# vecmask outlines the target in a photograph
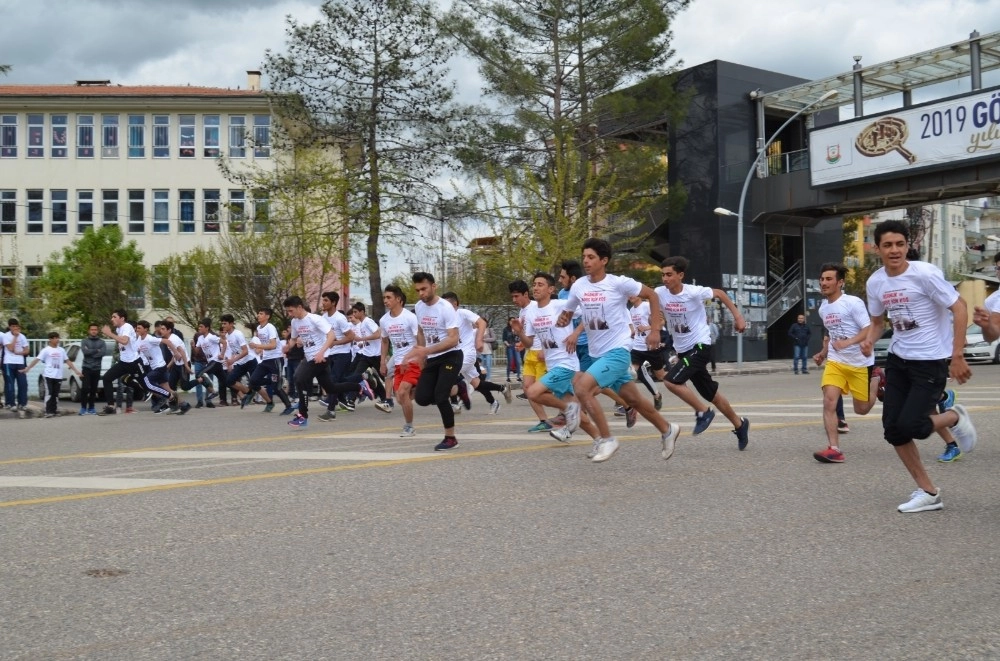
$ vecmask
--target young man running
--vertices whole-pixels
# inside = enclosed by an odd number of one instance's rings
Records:
[[[197,328],[197,339],[196,346],[201,349],[206,359],[205,366],[195,374],[195,381],[204,385],[207,392],[205,400],[207,408],[214,408],[213,399],[221,394],[220,406],[228,406],[228,389],[226,385],[226,373],[222,362],[224,358],[221,338],[211,331],[211,320],[207,318],[201,321]],[[218,392],[213,386],[207,376],[215,377],[218,387]]]
[[[599,436],[595,439],[592,462],[604,462],[611,458],[620,445],[611,434],[607,419],[596,398],[602,388],[611,388],[661,432],[661,455],[666,460],[672,456],[676,439],[680,431],[679,425],[667,422],[641,394],[629,373],[630,355],[628,347],[631,339],[630,320],[626,304],[629,297],[638,295],[651,302],[651,324],[659,328],[663,320],[656,293],[648,287],[631,278],[610,274],[606,270],[612,255],[611,245],[603,239],[590,238],[583,243],[582,258],[586,277],[576,280],[556,324],[567,327],[577,307],[582,307],[582,321],[589,335],[588,347],[593,362],[587,371],[577,373],[573,380],[573,389],[582,406],[596,425]],[[566,427],[572,432],[580,425],[579,410],[571,406],[566,409]],[[660,339],[651,334],[647,339],[650,350],[658,347]],[[576,349],[567,345],[567,351]]]
[[[235,317],[230,314],[225,314],[220,317],[220,327],[223,334],[219,340],[225,343],[226,355],[223,365],[227,372],[226,383],[226,388],[236,392],[242,410],[252,399],[253,395],[242,381],[244,376],[251,373],[256,366],[255,356],[250,350],[245,335],[235,325]]]
[[[139,356],[135,346],[136,336],[134,327],[127,322],[127,312],[123,309],[118,309],[111,313],[111,326],[105,325],[102,330],[103,335],[116,341],[119,346],[119,359],[104,375],[103,382],[106,404],[101,415],[112,415],[116,413],[114,401],[113,382],[119,378],[124,388],[134,388],[139,387],[138,380],[142,375],[143,370],[139,364]]]
[[[335,290],[322,293],[320,304],[322,311],[322,316],[334,331],[335,337],[333,344],[327,352],[327,360],[330,372],[330,382],[334,384],[343,382],[345,376],[349,373],[353,357],[352,348],[355,337],[351,323],[343,312],[337,309],[339,302],[339,295]],[[345,411],[355,411],[354,399],[348,397],[346,392],[337,394],[326,392],[324,401],[337,404]],[[310,391],[306,391],[306,397]]]
[[[733,425],[739,451],[745,450],[748,444],[749,419],[737,415],[726,397],[719,392],[718,386],[707,369],[711,359],[709,351],[710,335],[705,306],[706,301],[718,298],[733,316],[735,331],[744,332],[746,323],[736,306],[723,290],[687,284],[683,282],[689,260],[679,255],[662,260],[661,267],[663,285],[655,289],[673,341],[678,359],[666,374],[662,370],[656,375],[663,380],[668,390],[694,409],[697,415],[693,435],[699,435],[708,428],[715,416],[714,410],[703,403],[687,384],[690,380],[700,396],[717,407]]]
[[[333,393],[329,367],[326,362],[328,349],[332,346],[335,339],[334,331],[322,316],[306,312],[302,299],[297,296],[290,296],[283,301],[286,315],[290,320],[291,339],[301,338],[301,343],[306,357],[297,369],[295,376],[296,385],[299,392],[298,411],[288,424],[296,428],[305,428],[308,424],[308,412],[309,394],[313,379],[317,379],[322,389],[328,393]],[[328,403],[326,412],[318,416],[321,421],[331,421],[336,419],[335,407],[337,402],[331,397]]]
[[[532,300],[527,283],[522,280],[517,280],[509,283],[508,288],[513,303],[520,308],[519,317],[510,321],[511,329],[519,336],[524,327],[526,316],[540,305],[548,305],[555,289],[544,282],[537,288],[537,296],[542,297],[538,300]],[[526,398],[527,389],[538,379],[545,375],[546,369],[543,353],[537,348],[529,348],[525,345],[525,350],[522,368],[523,390],[522,395]],[[550,431],[555,425],[549,422],[544,408],[536,402],[529,399],[528,402],[533,412],[538,419],[538,423],[528,429],[528,433],[541,433]]]
[[[290,400],[281,384],[281,378],[283,351],[279,344],[279,337],[276,329],[270,321],[273,312],[272,308],[264,307],[257,311],[258,324],[255,331],[255,336],[259,342],[260,350],[260,360],[251,373],[249,390],[243,402],[255,392],[259,393],[265,402],[263,413],[270,413],[274,408],[273,398],[266,386],[270,385],[283,404],[285,408],[280,415],[290,415],[293,411]]]
[[[862,299],[842,292],[847,268],[841,264],[827,263],[820,267],[820,291],[824,299],[818,311],[828,335],[824,340],[823,350],[812,357],[818,367],[826,361],[821,383],[823,398],[823,418],[828,444],[826,449],[814,453],[814,458],[823,463],[842,463],[845,457],[839,447],[838,402],[843,394],[851,392],[855,414],[866,415],[874,407],[880,386],[884,387],[884,375],[881,368],[874,368],[874,354],[867,345],[862,346],[869,336],[871,320]]]
[[[352,333],[355,347],[357,351],[351,363],[347,374],[339,381],[333,382],[333,397],[337,399],[344,395],[353,407],[360,393],[374,400],[378,410],[391,414],[391,408],[386,402],[385,385],[378,380],[373,389],[366,379],[366,372],[370,369],[378,372],[381,353],[381,330],[377,322],[366,315],[365,304],[357,302],[349,309],[354,320]]]
[[[653,397],[655,410],[660,410],[662,406],[662,394],[658,392],[655,383],[650,372],[662,373],[665,368],[665,361],[663,352],[659,347],[655,350],[649,351],[646,336],[653,334],[658,337],[660,329],[653,329],[650,323],[650,303],[637,296],[629,299],[631,322],[635,333],[632,340],[631,353],[631,364],[637,375],[637,380],[643,384]],[[644,366],[647,362],[649,366],[648,369]]]
[[[455,292],[446,292],[442,297],[452,305],[459,317],[460,347],[463,353],[463,365],[457,390],[463,404],[467,410],[472,409],[468,391],[468,386],[483,395],[490,407],[489,414],[494,415],[500,410],[500,404],[493,396],[493,392],[502,392],[508,405],[512,400],[509,385],[504,387],[486,380],[480,372],[478,358],[479,354],[483,348],[483,339],[487,326],[486,321],[472,310],[460,307],[459,298]]]
[[[146,390],[160,399],[154,400],[153,412],[159,414],[168,410],[172,404],[176,405],[176,394],[170,387],[166,361],[161,347],[165,346],[171,356],[176,360],[183,360],[183,350],[173,344],[170,338],[170,330],[163,325],[158,326],[161,336],[150,334],[150,323],[145,320],[141,320],[136,323],[136,351],[149,368],[143,378],[143,383]],[[185,402],[184,413],[191,406]]]
[[[866,343],[870,348],[882,333],[882,315],[888,315],[894,330],[885,367],[887,381],[884,394],[882,419],[885,439],[891,444],[918,487],[908,501],[898,506],[898,511],[908,513],[942,509],[941,493],[924,469],[915,440],[927,438],[933,431],[949,427],[963,453],[970,452],[976,445],[976,431],[965,408],[958,404],[943,413],[932,414],[940,400],[949,376],[962,384],[972,376],[963,354],[966,339],[967,307],[954,288],[944,279],[939,269],[924,262],[907,260],[910,227],[900,221],[887,221],[877,225],[874,234],[876,249],[884,265],[867,280],[868,310],[872,321]]]
[[[457,315],[453,307],[436,294],[436,284],[432,274],[418,271],[411,276],[419,299],[415,305],[415,313],[419,323],[417,345],[408,352],[401,363],[404,368],[411,362],[421,366],[421,373],[416,386],[414,399],[419,406],[427,406],[433,403],[438,407],[444,428],[444,439],[434,447],[435,451],[449,450],[458,446],[454,425],[455,415],[450,402],[450,393],[458,378],[464,357],[458,346],[460,341]]]
[[[399,437],[411,437],[416,435],[413,425],[413,389],[418,383],[421,370],[417,362],[404,362],[405,357],[417,343],[419,327],[416,315],[404,307],[406,299],[401,289],[395,285],[387,285],[384,290],[383,301],[387,311],[380,320],[381,336],[381,350],[380,373],[387,379],[391,376],[395,394],[403,413],[404,425]],[[393,375],[388,374],[390,358],[390,346],[394,360]]]

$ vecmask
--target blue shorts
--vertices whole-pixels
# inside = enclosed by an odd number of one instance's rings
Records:
[[[557,398],[562,399],[565,395],[574,393],[572,382],[576,372],[568,368],[562,367],[556,367],[541,377],[540,382],[554,394]]]
[[[586,372],[593,376],[600,388],[609,388],[617,393],[622,386],[632,380],[629,370],[631,363],[631,356],[628,348],[616,348],[595,359]]]
[[[593,362],[593,360],[589,353],[589,345],[585,343],[581,345],[578,342],[576,349],[576,353],[579,359],[581,371],[587,371]]]

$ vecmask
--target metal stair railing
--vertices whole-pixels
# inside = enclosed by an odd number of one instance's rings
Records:
[[[802,261],[799,260],[787,269],[780,278],[775,278],[771,285],[766,289],[766,298],[767,302],[766,317],[767,328],[775,323],[790,309],[803,300],[804,295],[802,277]]]

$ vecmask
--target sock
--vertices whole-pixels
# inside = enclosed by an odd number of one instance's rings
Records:
[[[957,443],[951,442],[952,443],[947,443],[946,448],[947,449],[949,449],[953,447],[957,447]]]
[[[835,445],[833,445],[829,447],[835,451],[840,452],[839,447]]]

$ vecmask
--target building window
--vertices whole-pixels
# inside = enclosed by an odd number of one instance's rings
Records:
[[[2,115],[0,118],[0,158],[16,158],[17,154],[17,115]]]
[[[17,198],[15,190],[2,190],[0,193],[0,233],[5,234],[16,233],[17,229],[16,219],[17,217]]]
[[[102,158],[117,158],[119,155],[119,116],[116,114],[106,114],[102,116]]]
[[[94,119],[93,115],[77,115],[77,158],[94,158]]]
[[[265,191],[257,191],[253,202],[254,208],[254,233],[262,233],[266,231],[268,222],[269,212],[269,200],[264,197]]]
[[[153,233],[169,233],[169,190],[153,190]]]
[[[145,115],[128,115],[128,158],[145,158]]]
[[[62,114],[51,115],[52,142],[51,155],[54,158],[64,158],[68,157],[68,115]]]
[[[270,155],[270,125],[271,119],[269,115],[254,115],[254,132],[253,136],[254,146],[254,156],[258,158],[268,158]]]
[[[118,225],[119,205],[119,190],[104,190],[102,193],[102,226],[113,225]]]
[[[41,298],[37,289],[37,282],[42,276],[45,269],[41,266],[27,266],[25,273],[25,285],[24,292],[26,298],[36,300]]]
[[[233,158],[244,158],[246,154],[246,120],[245,116],[230,115],[229,120],[229,156]]]
[[[218,158],[220,155],[220,115],[205,115],[203,118],[204,125],[203,129],[204,139],[204,157],[209,158]]]
[[[2,266],[0,269],[0,304],[8,308],[12,306],[15,302],[17,275],[17,266]]]
[[[153,115],[153,158],[169,158],[170,155],[169,150],[169,115]]]
[[[44,229],[43,220],[43,211],[44,191],[40,190],[28,190],[27,193],[28,204],[27,233],[41,234]]]
[[[145,233],[145,190],[128,190],[128,233]]]
[[[219,233],[220,194],[220,190],[203,190],[204,233]]]
[[[241,190],[230,190],[229,195],[230,199],[229,204],[229,209],[230,231],[242,233],[245,232],[246,204],[245,192]]]
[[[27,114],[28,134],[28,143],[27,154],[28,158],[44,158],[44,140],[45,126],[43,114]]]
[[[179,233],[193,233],[195,230],[195,190],[179,190]]]
[[[131,309],[138,310],[144,310],[146,305],[145,288],[145,284],[140,282],[133,285],[133,289],[128,294],[126,300],[126,306]]]
[[[195,115],[191,114],[183,114],[179,116],[179,156],[182,158],[195,158]]]
[[[67,228],[68,194],[67,190],[51,190],[51,214],[50,231],[54,234],[66,234],[68,230]]]
[[[170,296],[168,272],[167,267],[163,265],[155,265],[152,270],[152,307],[155,309],[166,309],[170,307]]]
[[[77,195],[77,232],[83,234],[89,229],[93,229],[94,213],[94,198],[93,191],[89,190],[78,190]]]

